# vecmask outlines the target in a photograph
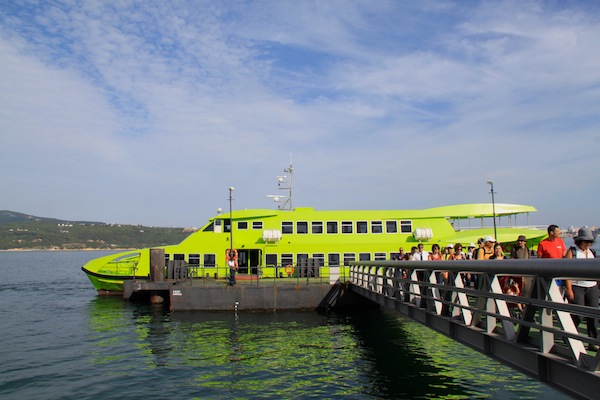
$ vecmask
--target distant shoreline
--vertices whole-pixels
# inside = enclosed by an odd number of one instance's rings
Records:
[[[113,248],[109,249],[91,248],[71,249],[57,248],[48,248],[44,249],[40,248],[14,248],[10,249],[0,249],[0,252],[23,252],[46,251],[118,251],[139,250],[132,248]]]

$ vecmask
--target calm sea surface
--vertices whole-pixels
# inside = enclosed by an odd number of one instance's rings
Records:
[[[0,399],[123,399],[260,398],[437,399],[462,398],[485,399],[567,399],[558,392],[430,330],[386,311],[323,315],[316,313],[287,312],[262,314],[206,313],[202,312],[169,314],[164,308],[127,303],[116,297],[99,297],[80,268],[85,262],[107,252],[0,252]]]

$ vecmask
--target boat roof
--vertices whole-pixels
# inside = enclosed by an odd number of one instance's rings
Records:
[[[246,219],[254,219],[271,217],[288,214],[292,217],[306,217],[310,214],[316,214],[322,217],[337,218],[341,217],[350,218],[356,217],[363,218],[368,214],[373,218],[391,219],[398,218],[414,219],[425,218],[438,218],[443,217],[449,219],[463,219],[492,217],[495,214],[491,203],[475,203],[471,204],[464,204],[444,206],[418,210],[316,210],[311,207],[298,207],[291,211],[287,210],[253,209],[233,210],[233,220]],[[494,205],[496,217],[502,216],[520,214],[538,211],[534,207],[525,205],[509,204],[500,203]],[[229,213],[224,213],[210,219],[212,220],[219,218],[229,218]]]

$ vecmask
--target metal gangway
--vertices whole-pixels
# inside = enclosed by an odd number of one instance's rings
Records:
[[[529,260],[483,260],[428,262],[416,261],[364,261],[350,262],[350,290],[498,360],[575,398],[596,399],[600,397],[600,351],[588,350],[600,344],[599,340],[587,337],[585,316],[600,319],[600,309],[567,303],[555,279],[577,278],[587,280],[600,280],[600,259],[533,259]],[[501,283],[504,277],[525,282],[524,292],[519,295],[504,292]],[[582,320],[577,329],[572,319],[577,314]]]

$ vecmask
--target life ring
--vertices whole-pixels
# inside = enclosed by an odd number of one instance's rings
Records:
[[[288,275],[292,275],[294,271],[294,267],[290,264],[287,264],[284,269],[286,274]]]
[[[237,262],[238,254],[236,249],[227,249],[226,252],[226,261],[228,261],[232,259],[230,255],[230,251],[233,251],[234,255],[233,256],[233,260]]]

